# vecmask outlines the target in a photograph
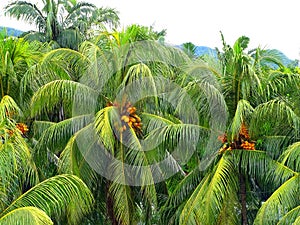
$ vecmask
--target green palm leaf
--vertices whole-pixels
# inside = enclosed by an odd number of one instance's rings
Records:
[[[83,129],[78,132],[72,137],[69,140],[64,150],[61,152],[58,164],[58,170],[60,174],[64,174],[66,173],[73,174],[77,176],[84,181],[91,190],[96,184],[96,182],[99,182],[98,177],[95,171],[93,170],[84,157],[84,152],[81,152],[77,144],[77,136],[81,134],[80,133],[81,131],[84,135],[84,129]]]
[[[84,72],[85,66],[86,68],[85,61],[85,57],[78,52],[70,49],[65,49],[59,48],[61,49],[55,49],[45,53],[38,63],[27,70],[21,81],[21,90],[24,95],[26,91],[26,89],[35,91],[42,86],[52,81],[61,79],[64,80],[79,79],[79,75],[75,73],[77,68]],[[73,70],[69,69],[72,68]]]
[[[299,173],[288,180],[284,183],[268,198],[266,202],[264,202],[258,212],[254,222],[255,225],[260,224],[266,225],[267,224],[276,224],[280,219],[282,217],[288,212],[299,205],[299,189],[300,191],[299,184],[300,182]]]
[[[14,100],[14,99],[7,95],[5,96],[3,96],[0,102],[0,121],[2,121],[9,117],[9,115],[14,115],[19,116],[21,115],[21,111],[19,107]]]
[[[296,207],[287,213],[281,218],[277,224],[278,225],[288,225],[292,224],[295,225],[299,224],[300,220],[299,222],[300,212],[300,205]]]
[[[8,213],[2,217],[0,219],[0,224],[3,225],[9,225],[13,224],[18,225],[29,225],[27,224],[34,225],[53,225],[53,223],[49,216],[43,211],[35,207],[33,207],[27,206],[29,207],[24,207],[18,208]]]
[[[24,20],[39,26],[39,29],[42,30],[46,28],[46,19],[43,15],[41,11],[38,9],[36,5],[25,1],[16,1],[11,3],[5,7],[5,14],[15,18],[19,20],[20,19],[24,19]]]
[[[231,130],[231,139],[232,141],[235,140],[240,132],[241,127],[243,122],[249,121],[254,110],[253,108],[248,101],[244,100],[240,100],[238,103],[233,120],[232,119]]]
[[[48,179],[38,184],[26,192],[18,198],[0,214],[1,217],[9,213],[18,208],[22,207],[33,206],[38,208],[44,211],[50,216],[61,216],[64,212],[68,214],[69,221],[73,224],[78,224],[78,222],[86,213],[90,211],[93,202],[93,198],[91,192],[87,187],[78,177],[71,175],[59,175]]]
[[[200,220],[202,224],[215,224],[222,209],[225,201],[231,196],[235,194],[238,189],[238,181],[235,175],[236,171],[232,161],[231,162],[230,157],[225,155],[220,160],[216,166],[213,174],[208,174],[200,183],[186,203],[181,213],[180,220],[180,224],[197,224]]]
[[[250,128],[251,132],[257,135],[267,135],[272,132],[272,135],[289,135],[292,129],[293,133],[293,136],[296,137],[299,135],[298,133],[300,126],[300,119],[291,106],[287,102],[282,99],[275,99],[262,104],[261,104],[255,108],[252,119],[250,124]],[[264,130],[262,125],[266,124],[266,120],[273,124],[272,127],[266,131]],[[281,129],[277,128],[279,126],[279,122],[281,125]],[[276,128],[275,130],[271,128]],[[273,125],[276,124],[277,126]]]
[[[299,172],[300,170],[300,160],[299,162],[300,156],[300,142],[295,142],[286,149],[280,157],[280,159],[279,159],[281,162],[283,164],[295,171]]]
[[[235,164],[241,166],[243,173],[247,174],[256,179],[264,186],[268,188],[271,193],[272,187],[274,191],[278,187],[296,174],[294,171],[282,164],[277,161],[272,159],[265,151],[253,150],[250,151],[246,150],[233,150],[231,153],[233,158],[232,159]]]
[[[36,92],[33,97],[31,102],[32,108],[31,112],[33,116],[41,113],[46,111],[51,111],[58,103],[62,101],[71,104],[71,103],[75,104],[74,107],[76,106],[76,112],[78,113],[83,101],[85,109],[81,110],[88,110],[89,107],[93,109],[95,108],[96,100],[98,95],[95,91],[87,86],[81,84],[73,81],[65,80],[57,80],[49,83],[45,85]],[[51,96],[51,98],[48,97]]]
[[[51,151],[55,154],[59,153],[66,145],[69,139],[78,131],[84,127],[92,121],[91,115],[82,115],[78,116],[75,116],[71,118],[62,121],[58,123],[54,123],[44,122],[47,124],[43,124],[39,120],[39,126],[49,126],[43,132],[39,139],[37,144],[34,148],[35,154],[38,155],[40,161],[43,157],[44,161],[46,156],[47,151]]]

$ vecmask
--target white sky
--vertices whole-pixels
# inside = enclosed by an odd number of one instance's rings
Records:
[[[245,35],[250,38],[250,48],[258,47],[275,48],[280,50],[292,59],[300,59],[300,31],[299,27],[300,17],[300,0],[288,0],[286,1],[278,0],[198,0],[172,1],[168,0],[125,0],[84,0],[93,3],[99,6],[107,6],[112,7],[120,12],[121,24],[124,26],[134,23],[150,26],[153,25],[156,30],[167,29],[167,36],[166,41],[173,44],[179,44],[190,41],[197,45],[212,47],[221,47],[221,39],[219,31],[223,32],[226,41],[231,45],[240,36]],[[20,22],[16,22],[8,18],[3,16],[3,6],[7,4],[11,0],[0,0],[0,26],[7,26],[23,30],[29,29],[29,27]],[[28,0],[27,1],[35,2],[38,0]]]

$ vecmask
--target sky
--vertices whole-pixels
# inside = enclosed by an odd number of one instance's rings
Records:
[[[257,47],[261,47],[267,49],[278,49],[292,59],[300,59],[300,31],[299,27],[300,17],[300,0],[246,0],[184,0],[186,1],[155,0],[88,0],[84,1],[93,3],[99,7],[111,7],[116,9],[119,13],[122,27],[135,23],[147,26],[153,26],[155,30],[159,31],[163,29],[167,30],[166,41],[171,44],[180,44],[186,42],[192,42],[198,46],[218,47],[222,46],[220,31],[224,34],[226,42],[232,45],[240,36],[245,35],[250,38],[250,44],[249,49]],[[0,0],[0,26],[7,26],[19,29],[25,31],[31,28],[31,27],[21,22],[13,20],[3,15],[3,7],[11,1],[9,0]],[[34,3],[39,0],[26,0]]]

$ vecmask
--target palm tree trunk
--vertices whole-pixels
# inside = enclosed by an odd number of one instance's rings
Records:
[[[110,181],[107,181],[106,186],[106,202],[107,214],[110,220],[112,225],[118,225],[118,222],[115,216],[115,214],[113,208],[113,198],[112,198],[110,193],[109,191],[110,185]]]
[[[240,187],[240,191],[241,207],[242,224],[243,225],[247,225],[247,216],[246,199],[246,183],[244,175],[241,172],[240,174],[240,179],[239,177]]]
[[[247,205],[246,196],[246,180],[242,170],[243,150],[240,155],[239,166],[239,177],[240,195],[241,211],[242,221],[242,225],[247,225],[247,208],[246,203]]]

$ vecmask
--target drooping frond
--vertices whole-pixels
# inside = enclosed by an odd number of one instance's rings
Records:
[[[86,56],[89,61],[89,64],[86,71],[82,75],[80,82],[96,90],[100,90],[102,92],[107,90],[106,88],[112,87],[114,84],[119,85],[119,81],[118,77],[115,77],[115,73],[119,70],[118,65],[116,65],[118,59],[114,52],[109,50],[104,47],[103,48],[94,43],[89,41],[86,41],[81,44],[80,49],[82,53]],[[112,77],[114,78],[112,81]]]
[[[34,137],[35,139],[39,139],[42,135],[46,129],[47,129],[53,125],[55,124],[55,122],[45,121],[34,121],[33,125]]]
[[[34,23],[39,29],[40,30],[44,30],[46,27],[46,19],[43,15],[41,11],[39,10],[35,4],[30,3],[26,1],[16,1],[9,4],[5,7],[5,14],[15,18],[19,20],[20,19],[22,19],[31,24]]]
[[[203,174],[196,168],[181,180],[179,184],[177,184],[174,190],[170,195],[161,210],[162,217],[162,221],[164,224],[168,224],[172,219],[176,221],[179,219],[179,215],[178,218],[176,217],[177,213],[174,216],[174,211],[180,207],[180,205],[184,205],[184,203],[193,192],[196,188],[200,182],[203,177]]]
[[[61,152],[65,147],[71,137],[78,131],[84,127],[92,121],[92,117],[89,115],[82,115],[80,116],[75,116],[71,118],[65,120],[58,123],[52,123],[42,134],[34,148],[35,158],[44,163],[47,159],[48,151],[53,152],[51,153],[57,154]]]
[[[32,116],[39,114],[45,111],[49,111],[53,109],[59,102],[73,103],[73,107],[76,107],[76,111],[72,110],[78,113],[78,110],[83,109],[81,110],[88,110],[88,105],[92,109],[96,108],[95,104],[98,96],[96,92],[92,89],[86,86],[76,82],[67,80],[57,80],[49,83],[40,88],[34,95],[31,102],[32,108],[31,112]],[[82,107],[84,104],[84,109]]]
[[[275,49],[265,49],[257,48],[254,55],[253,56],[255,59],[256,65],[259,69],[266,70],[271,70],[276,69],[280,67],[283,67],[284,61],[284,55],[277,50]]]
[[[272,159],[265,151],[251,150],[252,151],[246,150],[233,150],[231,153],[233,158],[232,159],[235,164],[241,166],[241,169],[244,174],[247,174],[256,179],[262,186],[267,188],[270,193],[277,188],[283,183],[295,175],[295,172],[289,168],[275,160]]]
[[[63,27],[65,28],[76,27],[80,30],[86,29],[88,26],[83,27],[79,26],[82,25],[79,23],[90,23],[88,22],[93,20],[89,19],[88,18],[92,16],[93,12],[96,10],[96,6],[93,4],[86,2],[79,2],[74,5],[74,6],[69,8],[67,17],[64,19],[63,23]]]
[[[31,225],[53,225],[53,223],[50,217],[43,211],[38,208],[29,206],[28,207],[24,207],[18,208],[6,214],[2,217],[0,219],[0,224],[3,225],[12,225],[10,224],[26,225],[30,224]]]
[[[115,142],[113,126],[110,124],[114,121],[117,125],[117,129],[116,127],[117,130],[120,123],[120,119],[118,119],[118,113],[116,108],[112,106],[111,107],[107,107],[101,110],[96,114],[95,119],[95,129],[98,133],[101,141],[106,149],[107,149],[111,152],[114,153],[114,146]]]
[[[280,159],[279,159],[281,162],[283,164],[295,171],[299,172],[300,170],[300,142],[295,142],[286,149],[280,157]]]
[[[244,100],[240,100],[238,103],[232,122],[231,127],[231,140],[233,140],[239,136],[237,135],[241,132],[240,131],[242,124],[249,121],[254,110],[253,108],[248,101]]]
[[[91,190],[95,184],[97,181],[97,177],[96,173],[93,169],[89,164],[89,163],[84,157],[84,153],[89,151],[81,151],[81,150],[78,146],[77,141],[81,141],[76,139],[78,134],[75,134],[74,136],[70,138],[64,150],[61,152],[58,165],[58,170],[60,174],[66,174],[64,173],[72,174],[76,175],[84,181]],[[84,129],[80,131],[78,132],[84,131]]]
[[[133,213],[134,211],[134,203],[132,193],[131,194],[132,191],[129,185],[127,185],[121,184],[117,182],[113,182],[111,186],[110,187],[110,192],[114,200],[114,209],[116,216],[116,217],[120,224],[128,225],[132,224],[135,218]]]
[[[107,24],[112,28],[118,27],[120,23],[119,12],[112,8],[108,8],[100,7],[93,13],[93,21],[95,25],[101,25],[102,23],[106,25]]]
[[[224,202],[217,220],[216,224],[221,225],[236,225],[240,224],[240,217],[239,213],[240,205],[238,193],[232,193],[232,194],[228,196],[228,197]]]
[[[21,111],[19,107],[14,100],[9,96],[7,95],[3,97],[2,98],[0,102],[0,121],[6,120],[4,119],[13,116],[21,116]]]
[[[290,225],[288,224],[298,225],[300,221],[299,222],[300,214],[300,205],[287,212],[282,218],[281,217],[278,223],[276,224],[279,225]]]
[[[192,72],[193,76],[198,78],[189,82],[185,89],[190,97],[185,97],[183,92],[183,98],[179,98],[178,103],[179,107],[177,108],[181,109],[181,113],[187,112],[191,115],[194,114],[193,109],[197,109],[199,113],[197,113],[199,118],[199,124],[207,126],[211,129],[212,134],[216,137],[225,132],[228,118],[228,109],[224,97],[221,92],[217,83],[216,85],[216,80],[213,78],[211,73],[205,73],[202,76],[200,72],[194,71],[198,74],[197,76]],[[186,107],[187,104],[190,107]]]
[[[266,150],[267,154],[273,158],[273,159],[277,159],[282,153],[283,149],[287,148],[285,147],[294,139],[292,139],[286,136],[288,135],[274,135],[270,134],[272,135],[266,135],[260,140],[262,140],[262,144],[261,149],[262,149]],[[268,126],[272,125],[269,122]],[[268,128],[267,125],[266,127]]]
[[[272,132],[272,135],[288,135],[292,130],[295,138],[299,135],[298,133],[300,125],[300,119],[298,115],[294,111],[288,103],[283,100],[279,99],[275,99],[268,102],[261,104],[255,108],[252,119],[250,123],[250,129],[254,134],[259,135],[270,135]],[[273,125],[269,125],[269,129],[264,129],[267,124],[270,123]],[[277,129],[280,124],[281,129]]]
[[[266,78],[264,92],[265,94],[268,98],[276,96],[280,96],[288,91],[290,91],[294,89],[298,89],[299,83],[299,74],[288,72],[277,70],[273,70],[268,73]]]
[[[0,211],[5,207],[20,194],[22,193],[22,184],[27,184],[25,185],[31,186],[36,184],[38,180],[37,172],[34,163],[32,159],[30,150],[25,140],[22,136],[21,131],[19,131],[13,123],[5,124],[6,120],[3,120],[0,127],[1,140],[0,149]]]
[[[27,90],[31,90],[35,91],[42,86],[52,81],[57,80],[77,80],[80,76],[78,71],[84,71],[86,66],[85,62],[86,58],[78,52],[70,49],[63,49],[61,48],[52,50],[44,54],[39,63],[29,68],[24,75],[21,80],[21,93],[24,94]]]
[[[1,217],[9,213],[18,208],[22,207],[33,206],[38,208],[44,211],[49,216],[58,216],[67,213],[71,223],[74,224],[78,224],[78,222],[82,217],[85,214],[90,211],[93,202],[93,198],[91,192],[83,182],[77,177],[73,175],[59,175],[48,179],[38,184],[26,192],[18,198],[0,214]],[[77,204],[75,208],[73,204]]]
[[[180,224],[198,224],[198,221],[201,221],[201,224],[215,224],[222,209],[224,202],[232,195],[237,192],[237,180],[235,174],[236,173],[235,168],[229,157],[225,155],[219,161],[215,168],[214,173],[209,174],[202,180],[189,199],[186,203],[182,211],[180,218]]]
[[[71,137],[71,136],[91,122],[91,115],[79,115],[81,116],[76,116],[65,120],[58,123],[54,123],[48,128],[44,131],[38,145],[42,145],[47,146],[48,149],[52,150],[59,149],[59,147],[65,146],[65,145]]]
[[[177,119],[177,121],[175,122],[157,115],[143,114],[145,117],[147,135],[143,143],[146,147],[146,149],[156,149],[154,148],[162,149],[166,154],[166,150],[171,154],[168,158],[170,168],[163,173],[168,174],[166,171],[171,172],[177,172],[181,170],[180,165],[187,163],[187,162],[196,150],[196,146],[202,146],[206,150],[201,153],[201,161],[200,165],[203,170],[208,167],[216,155],[217,149],[214,144],[211,143],[211,140],[215,142],[214,135],[214,130],[212,130],[208,127],[202,126],[195,124],[184,123]]]
[[[299,205],[299,189],[300,191],[299,184],[300,182],[299,177],[299,173],[288,180],[284,183],[268,198],[266,202],[264,202],[258,212],[254,222],[255,225],[262,224],[262,225],[275,224],[288,212]]]

